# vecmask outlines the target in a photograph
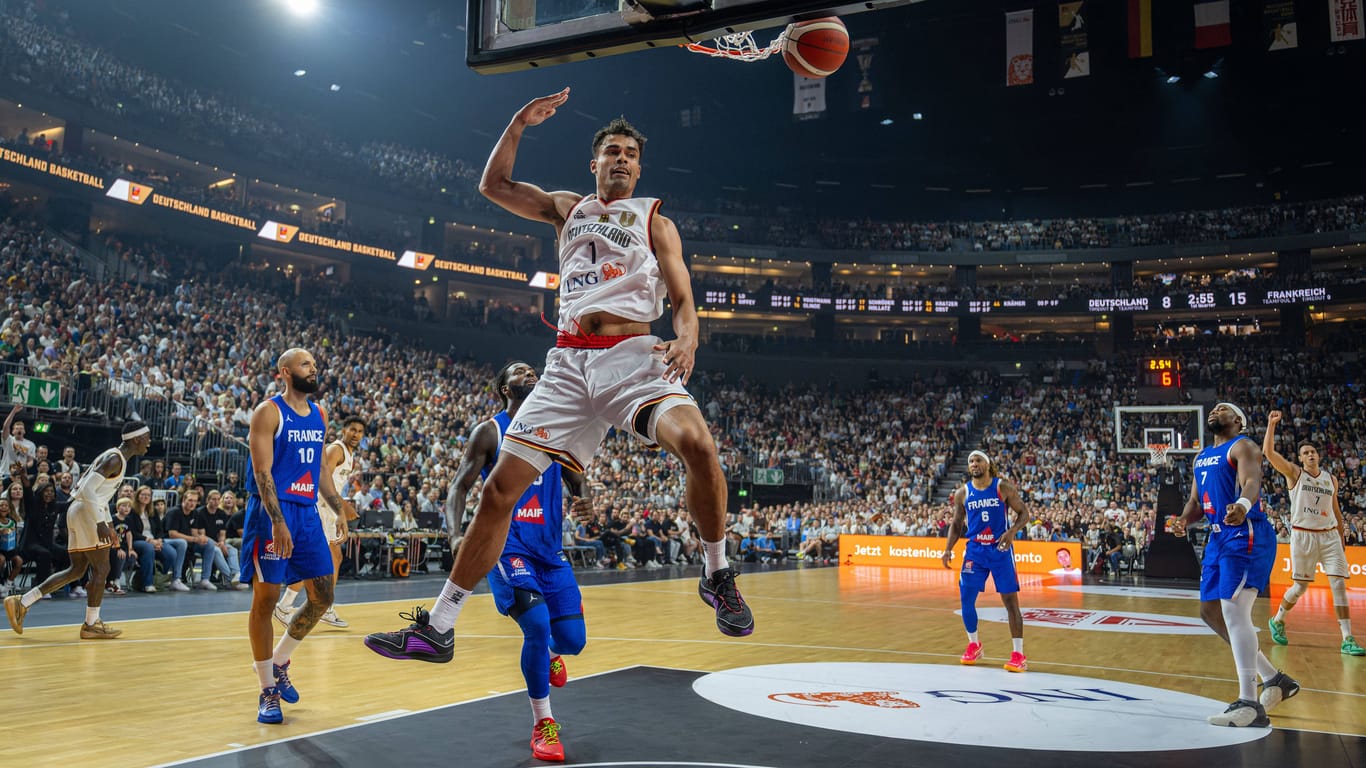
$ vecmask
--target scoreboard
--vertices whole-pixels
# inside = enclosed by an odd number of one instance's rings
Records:
[[[1179,360],[1167,357],[1151,357],[1141,359],[1139,363],[1139,379],[1138,386],[1165,389],[1179,389],[1181,385],[1181,368]]]

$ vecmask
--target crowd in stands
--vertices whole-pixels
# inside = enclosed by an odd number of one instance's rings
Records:
[[[344,333],[339,321],[357,295],[348,290],[296,295],[293,285],[252,269],[194,275],[205,267],[173,244],[109,242],[111,252],[157,252],[168,279],[146,284],[93,280],[79,252],[31,222],[11,217],[0,224],[0,273],[5,274],[0,331],[0,363],[78,388],[108,387],[110,410],[159,416],[158,433],[167,454],[162,466],[184,460],[184,471],[148,469],[138,480],[184,506],[187,491],[202,486],[204,510],[213,491],[220,509],[228,490],[239,504],[245,430],[251,409],[278,389],[269,366],[282,347],[295,344],[313,348],[324,368],[321,400],[337,420],[356,414],[371,426],[360,452],[362,483],[349,492],[361,509],[390,511],[400,523],[440,511],[467,434],[498,408],[487,365],[404,346],[393,339]],[[1110,407],[1133,400],[1130,359],[1121,358],[1095,363],[1063,385],[1038,375],[1004,382],[983,371],[942,371],[912,380],[847,390],[817,382],[772,388],[710,372],[695,379],[694,390],[716,436],[727,472],[737,478],[755,469],[782,469],[786,478],[810,485],[814,500],[738,514],[731,532],[738,558],[832,557],[838,531],[943,535],[950,513],[942,498],[961,478],[950,475],[975,429],[1002,473],[1019,483],[1034,519],[1023,536],[1084,541],[1094,550],[1116,533],[1142,547],[1152,536],[1156,473],[1142,458],[1115,455]],[[1352,382],[1361,381],[1360,340],[1341,334],[1319,348],[1285,351],[1259,337],[1175,342],[1168,351],[1181,356],[1190,383],[1217,387],[1219,397],[1242,403],[1258,435],[1272,407],[1287,411],[1282,439],[1315,438],[1340,479],[1353,543],[1366,543],[1365,402]],[[612,566],[657,563],[695,556],[695,536],[681,506],[685,481],[677,462],[622,435],[612,435],[589,470],[600,521],[566,533],[566,539],[591,549],[597,563]],[[166,519],[153,500],[143,533],[154,558],[170,559],[170,588],[232,574],[234,553],[193,533],[196,508]],[[71,487],[74,463],[94,454],[55,458],[68,445],[36,445],[25,473],[30,486],[7,481],[8,517],[15,520]],[[151,543],[186,527],[187,556]],[[133,542],[124,550],[129,572],[145,573],[149,558]],[[1269,509],[1284,507],[1284,491],[1273,478],[1266,487]],[[210,565],[209,574],[187,579],[180,568],[196,560]],[[145,514],[132,485],[129,517]]]

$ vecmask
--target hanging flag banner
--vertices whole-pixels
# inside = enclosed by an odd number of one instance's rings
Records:
[[[1062,56],[1062,77],[1066,79],[1089,76],[1091,74],[1089,58],[1088,37],[1084,15],[1086,2],[1082,1],[1076,2],[1060,2],[1058,8],[1060,40]]]
[[[1152,41],[1152,25],[1151,0],[1128,0],[1128,18],[1129,58],[1144,58],[1153,56]]]
[[[1199,49],[1221,47],[1231,45],[1232,41],[1228,0],[1216,0],[1212,2],[1197,2],[1194,7],[1195,35],[1195,47]]]
[[[1362,19],[1362,0],[1329,0],[1330,34],[1331,41],[1336,42],[1351,40],[1359,40],[1363,38]]]
[[[1034,10],[1024,10],[1006,13],[1006,50],[1007,64],[1006,81],[1007,87],[1034,84],[1033,30]]]
[[[874,49],[878,44],[878,38],[860,38],[851,42],[851,48],[860,71],[860,79],[856,91],[857,109],[866,110],[874,107],[874,83],[871,69],[874,59]]]
[[[1265,0],[1263,16],[1264,41],[1268,51],[1292,49],[1298,47],[1297,25],[1294,13],[1294,0]]]
[[[812,79],[806,78],[794,73],[794,118],[799,121],[818,119],[822,117],[826,109],[825,78]]]

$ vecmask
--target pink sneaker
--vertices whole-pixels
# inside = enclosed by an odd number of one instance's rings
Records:
[[[960,659],[960,663],[964,665],[975,665],[978,660],[982,657],[983,647],[981,643],[977,642],[970,642],[967,646]]]
[[[1027,671],[1027,660],[1025,656],[1022,652],[1012,652],[1009,661],[1003,665],[1005,670],[1017,673]]]

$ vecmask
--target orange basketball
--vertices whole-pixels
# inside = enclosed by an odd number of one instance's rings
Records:
[[[813,20],[797,22],[789,25],[783,49],[783,57],[788,66],[797,74],[807,78],[824,78],[834,73],[846,59],[850,43],[847,29],[840,19],[832,16]]]

